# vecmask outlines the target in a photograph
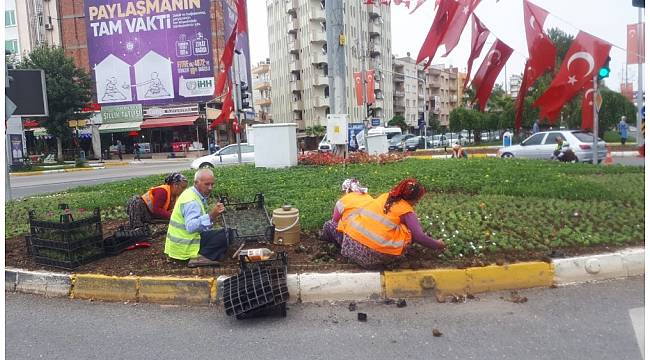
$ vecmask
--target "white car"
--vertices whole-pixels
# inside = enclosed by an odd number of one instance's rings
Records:
[[[226,164],[238,164],[238,148],[236,144],[231,144],[217,151],[213,154],[204,156],[196,159],[193,161],[191,166],[193,169],[206,168],[211,168],[215,166]],[[242,163],[251,163],[255,161],[254,150],[254,146],[246,143],[241,143],[241,151]]]
[[[593,137],[591,133],[579,130],[557,130],[536,133],[524,140],[521,144],[500,148],[497,153],[500,158],[506,158],[550,159],[557,145],[556,140],[556,136],[561,136],[564,140],[569,142],[571,149],[581,162],[588,162],[592,161],[593,153],[592,149],[593,141]],[[607,152],[604,141],[598,138],[598,162],[602,161],[606,156]]]

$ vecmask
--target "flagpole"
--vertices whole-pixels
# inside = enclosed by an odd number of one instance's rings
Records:
[[[593,132],[592,157],[592,161],[593,165],[598,165],[598,147],[597,149],[598,141],[598,113],[596,97],[598,96],[598,75],[594,75],[593,80],[593,87],[594,91],[592,96],[593,110],[592,108],[593,116]]]
[[[636,140],[637,146],[642,145],[643,138],[641,132],[641,123],[642,117],[641,110],[643,106],[643,61],[641,51],[643,45],[642,40],[645,36],[644,32],[641,32],[643,36],[638,35],[640,31],[639,27],[643,30],[642,19],[642,12],[641,8],[638,8],[637,42],[637,55],[638,59],[637,62],[638,66],[637,79],[638,84],[636,101],[637,103],[637,114],[636,129],[637,127]]]

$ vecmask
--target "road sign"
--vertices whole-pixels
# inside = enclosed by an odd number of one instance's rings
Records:
[[[596,106],[596,110],[599,111],[601,107],[603,99],[602,100],[602,96],[600,92],[601,91],[597,91],[594,97],[595,102]]]
[[[48,109],[45,76],[43,70],[15,70],[9,69],[8,73],[10,85],[6,90],[6,95],[16,107],[12,115],[21,116],[49,116]]]
[[[642,106],[641,111],[642,120],[643,119],[645,119],[645,106]]]
[[[379,118],[372,118],[371,121],[371,125],[374,126],[380,126],[381,124],[381,119]]]

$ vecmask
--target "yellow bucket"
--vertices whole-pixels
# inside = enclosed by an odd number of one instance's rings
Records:
[[[272,216],[272,221],[275,227],[274,239],[273,243],[279,245],[292,245],[297,244],[300,240],[300,233],[299,210],[290,205],[286,205],[281,208],[275,209]]]

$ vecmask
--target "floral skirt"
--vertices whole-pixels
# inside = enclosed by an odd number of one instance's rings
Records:
[[[126,211],[129,218],[129,223],[130,229],[136,229],[141,227],[148,223],[150,223],[152,219],[151,215],[144,201],[141,196],[136,195],[129,199],[126,205]]]
[[[371,269],[384,266],[403,259],[404,255],[398,256],[390,255],[377,252],[358,242],[347,235],[338,231],[336,222],[329,220],[324,224],[322,234],[322,240],[336,244],[341,248],[341,254],[355,263],[366,269]]]

